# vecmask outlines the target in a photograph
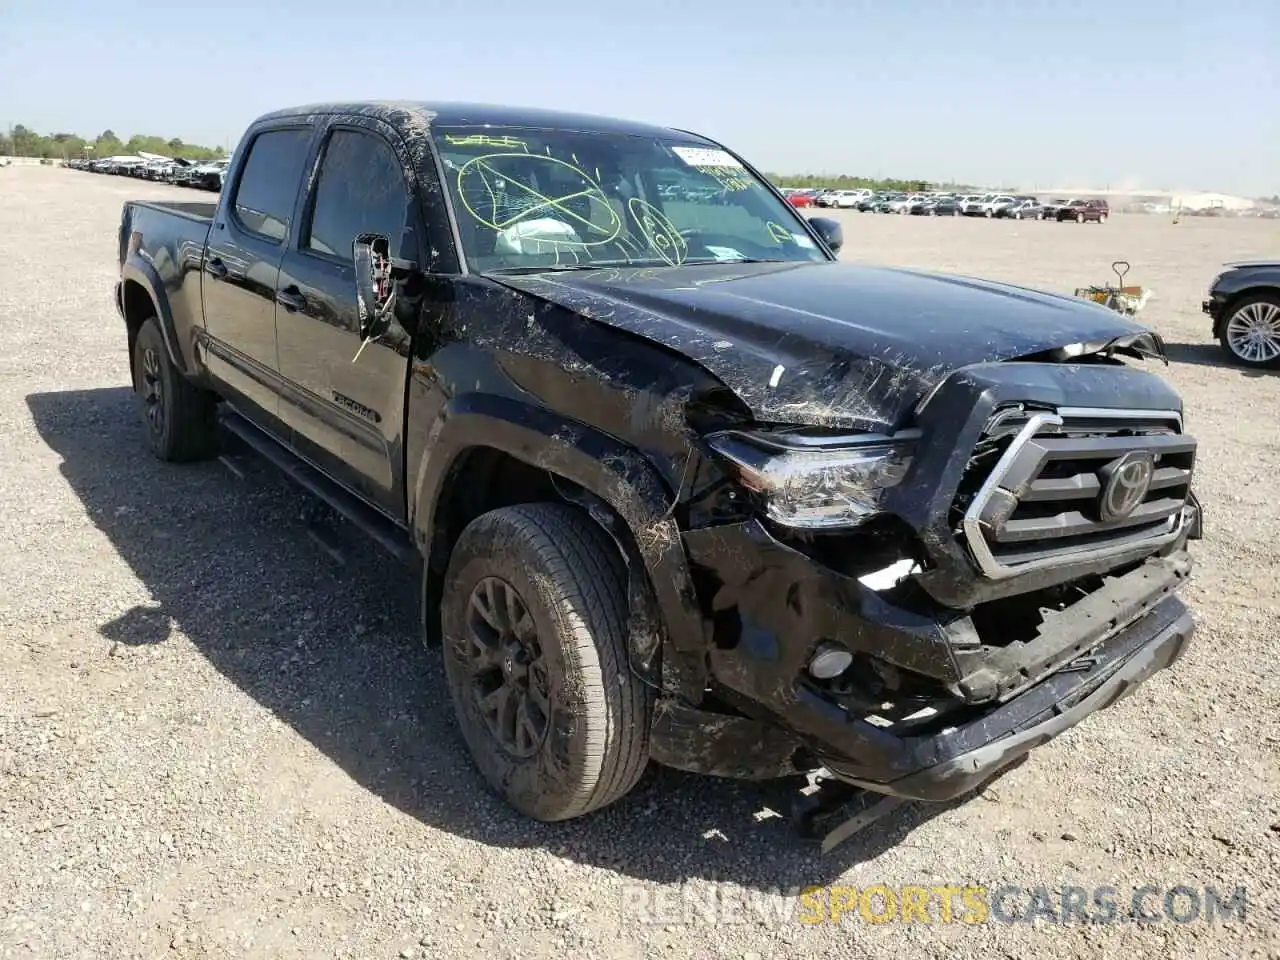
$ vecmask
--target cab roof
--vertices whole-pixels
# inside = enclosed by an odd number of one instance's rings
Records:
[[[705,137],[682,130],[608,117],[537,108],[458,102],[380,101],[321,102],[285,108],[260,116],[254,124],[278,119],[334,115],[374,117],[385,121],[407,136],[426,134],[432,125],[451,126],[478,125],[495,127],[514,126],[650,137],[677,138],[712,144]]]

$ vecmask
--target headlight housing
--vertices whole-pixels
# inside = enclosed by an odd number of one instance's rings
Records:
[[[741,484],[757,497],[766,516],[783,526],[805,529],[826,529],[855,526],[879,512],[884,492],[902,483],[910,468],[919,431],[908,431],[890,436],[875,434],[835,437],[814,437],[798,435],[775,435],[761,432],[725,431],[706,437],[708,444],[728,465]]]

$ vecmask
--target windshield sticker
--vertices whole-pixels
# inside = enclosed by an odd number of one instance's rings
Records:
[[[725,191],[733,192],[751,189],[754,182],[745,169],[740,167],[736,168],[709,166],[711,167],[697,167],[698,171],[716,180]]]
[[[539,240],[545,244],[588,247],[611,243],[619,237],[623,227],[622,221],[597,182],[578,167],[555,158],[525,153],[494,153],[472,158],[457,172],[457,191],[467,212],[482,225],[500,232],[531,218],[558,221],[570,229],[555,236],[540,230]],[[540,179],[560,181],[552,194],[544,193],[522,181],[537,183]]]
[[[646,201],[635,197],[628,199],[628,210],[638,225],[643,235],[657,254],[671,266],[678,266],[684,262],[688,252],[688,245],[675,226],[659,209]]]
[[[452,146],[480,146],[507,149],[521,149],[527,151],[527,145],[524,141],[514,137],[506,136],[493,136],[482,134],[463,135],[445,134],[445,140]]]
[[[742,164],[726,151],[720,149],[676,146],[671,150],[688,165],[697,168],[733,168],[742,169]]]
[[[722,246],[706,245],[706,250],[718,261],[734,261],[746,259],[745,255],[739,251],[731,247]]]

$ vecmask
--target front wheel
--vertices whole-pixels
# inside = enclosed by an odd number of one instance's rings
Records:
[[[466,527],[452,552],[441,600],[445,668],[461,733],[475,762],[492,789],[519,811],[541,821],[566,820],[600,809],[624,796],[639,780],[647,763],[652,694],[629,668],[625,569],[613,542],[589,517],[563,504],[531,502],[485,513]]]
[[[1077,213],[1075,217],[1076,222],[1082,224],[1085,222],[1085,216],[1081,213]]]
[[[1097,221],[1100,224],[1104,224],[1107,220],[1107,214],[1100,214]]]
[[[1243,366],[1259,369],[1272,369],[1280,367],[1280,295],[1269,293],[1258,293],[1247,297],[1236,304],[1222,329],[1219,339],[1221,346],[1231,359]]]

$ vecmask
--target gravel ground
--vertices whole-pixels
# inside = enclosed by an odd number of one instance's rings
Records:
[[[194,197],[175,188],[46,168],[0,169],[0,523],[0,957],[854,957],[1280,957],[1280,680],[1276,679],[1280,518],[1275,506],[1280,460],[1280,377],[1248,374],[1221,364],[1198,302],[1222,261],[1280,253],[1275,222],[1116,216],[1106,226],[844,215],[848,257],[945,269],[1062,290],[1107,279],[1113,258],[1132,260],[1131,280],[1156,290],[1144,316],[1171,342],[1175,362],[1158,370],[1182,391],[1202,450],[1198,485],[1209,524],[1189,596],[1201,629],[1186,658],[1125,701],[1056,740],[974,800],[937,809],[907,808],[824,860],[794,841],[783,818],[789,786],[733,784],[654,770],[627,801],[586,820],[550,827],[522,820],[485,792],[456,738],[438,657],[417,646],[412,580],[358,540],[341,567],[305,533],[304,498],[246,457],[240,479],[218,463],[171,468],[148,457],[130,404],[123,330],[111,302],[119,205],[126,198]],[[869,923],[854,913],[838,924],[805,925],[787,889],[812,883],[1117,887],[1122,905],[1138,886],[1247,887],[1247,918],[1213,923]]]

